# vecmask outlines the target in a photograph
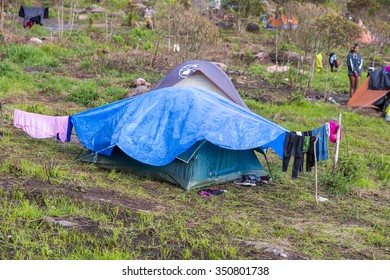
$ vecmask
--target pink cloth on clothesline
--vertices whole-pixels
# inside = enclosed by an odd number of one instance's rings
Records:
[[[341,125],[338,123],[334,121],[330,121],[329,123],[330,131],[329,135],[329,139],[331,143],[336,143],[337,139],[337,132],[339,128],[340,130],[340,141],[342,138],[342,134]]]
[[[21,129],[34,138],[46,138],[57,137],[62,142],[67,142],[71,139],[68,139],[69,125],[69,116],[49,116],[21,111],[22,110],[14,110],[14,126]]]

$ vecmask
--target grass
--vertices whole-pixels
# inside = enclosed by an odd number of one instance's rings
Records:
[[[318,193],[330,200],[317,204],[315,200],[315,173],[302,173],[296,181],[291,179],[290,172],[281,172],[281,160],[273,153],[269,157],[274,179],[268,184],[251,189],[241,189],[230,183],[214,186],[228,191],[222,195],[213,197],[198,197],[197,190],[185,191],[176,186],[135,176],[129,172],[103,169],[75,160],[82,149],[78,143],[61,144],[51,139],[34,139],[12,125],[12,111],[3,110],[4,134],[0,142],[0,258],[13,260],[26,259],[123,259],[227,259],[272,259],[283,258],[258,247],[262,243],[282,248],[289,259],[390,259],[390,212],[388,207],[390,196],[390,168],[388,124],[381,118],[320,101],[310,102],[305,99],[302,90],[307,76],[298,74],[297,89],[271,103],[245,99],[246,104],[256,113],[292,131],[315,129],[342,112],[343,135],[337,174],[332,174],[334,146],[330,149],[330,159],[318,164]],[[130,85],[135,78],[142,77],[155,84],[162,77],[169,61],[159,69],[148,69],[151,53],[144,52],[135,58],[128,52],[139,45],[136,40],[131,47],[126,40],[133,38],[146,39],[139,49],[148,49],[148,44],[155,39],[153,32],[137,29],[114,39],[114,45],[95,40],[93,28],[75,31],[65,44],[48,43],[39,47],[13,44],[0,46],[0,99],[5,107],[52,115],[70,115],[87,109],[118,100],[129,91]],[[275,83],[274,77],[265,71],[266,65],[256,65],[245,69],[251,78],[272,82],[270,87],[253,91],[257,98],[278,94],[284,86],[291,84],[291,80]],[[341,69],[335,81],[333,90],[341,96],[348,87],[345,69]],[[320,92],[325,90],[326,73],[315,73],[311,87]],[[245,42],[229,38],[238,46],[244,46]],[[292,70],[285,78],[296,73]],[[331,78],[336,73],[328,73]]]

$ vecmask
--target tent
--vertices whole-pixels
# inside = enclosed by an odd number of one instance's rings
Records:
[[[104,166],[125,169],[142,176],[164,180],[181,186],[187,190],[213,184],[231,181],[244,175],[254,175],[261,176],[266,174],[255,152],[270,148],[283,158],[283,145],[287,130],[261,117],[214,92],[189,86],[174,86],[152,90],[144,94],[122,100],[73,115],[71,120],[80,142],[92,152],[83,159]]]
[[[47,7],[31,7],[21,6],[19,10],[18,15],[24,19],[23,22],[23,27],[27,27],[28,26],[28,22],[34,22],[32,23],[42,24],[43,19],[45,19],[49,17],[49,8]]]
[[[265,28],[270,30],[274,30],[278,28],[290,29],[294,29],[298,27],[298,20],[293,16],[287,17],[287,16],[283,14],[279,16],[276,15],[268,18],[267,23],[265,26]]]
[[[386,72],[386,67],[381,67],[372,73],[361,85],[356,91],[350,99],[347,104],[347,106],[352,107],[369,107],[377,109],[382,109],[382,105],[386,98],[386,94],[390,92],[390,72]]]
[[[168,73],[152,90],[175,86],[191,86],[210,91],[215,92],[243,107],[247,109],[247,106],[242,99],[230,79],[223,70],[212,62],[201,60],[192,60],[183,63],[177,66]]]

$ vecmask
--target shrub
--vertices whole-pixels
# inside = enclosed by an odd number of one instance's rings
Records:
[[[13,77],[20,75],[22,72],[18,66],[14,64],[7,61],[2,61],[4,62],[0,63],[0,76]]]
[[[112,41],[116,44],[121,46],[125,45],[125,41],[124,38],[118,35],[114,35],[112,38]]]
[[[362,178],[367,175],[368,170],[364,160],[360,156],[356,154],[353,154],[345,156],[340,156],[337,167],[337,171],[336,174],[329,173],[324,175],[323,182],[327,187],[327,189],[330,193],[338,195],[342,194],[346,194],[350,192],[355,184]]]
[[[98,90],[95,85],[91,82],[86,82],[82,84],[81,84],[78,88],[71,92],[69,96],[68,95],[68,100],[77,103],[78,105],[90,107],[92,106],[94,101],[95,101],[99,98],[99,94]]]
[[[25,45],[13,45],[8,48],[6,52],[6,57],[12,62],[17,63],[26,67],[55,67],[59,65],[59,61],[55,58],[49,55],[42,49],[37,47]]]
[[[111,102],[117,101],[123,98],[123,97],[127,92],[128,91],[124,88],[120,87],[112,87],[104,90],[103,93],[104,96],[107,97],[108,101]]]

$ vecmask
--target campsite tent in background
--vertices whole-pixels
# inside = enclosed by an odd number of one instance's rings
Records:
[[[144,94],[122,100],[74,115],[71,119],[80,142],[93,153],[84,160],[119,169],[126,169],[139,175],[165,180],[189,189],[230,181],[245,175],[263,176],[265,172],[255,153],[271,147],[281,158],[283,154],[283,145],[287,130],[261,117],[214,92],[187,86],[175,86],[153,90]]]
[[[377,109],[382,109],[383,104],[386,98],[386,94],[390,92],[390,72],[386,72],[386,67],[381,67],[372,73],[362,84],[356,91],[347,104],[347,106],[352,107],[369,107]]]
[[[267,23],[265,26],[266,29],[273,30],[278,28],[289,29],[294,29],[298,27],[298,20],[293,16],[287,17],[287,16],[283,14],[279,16],[275,15],[271,17],[268,18]]]
[[[31,20],[35,22],[33,23],[41,24],[43,20],[49,17],[49,8],[47,7],[31,7],[21,6],[19,10],[18,15],[24,19],[23,22],[23,27],[26,27],[26,23]]]
[[[247,106],[242,99],[230,79],[223,70],[211,62],[200,60],[192,60],[183,63],[177,66],[168,73],[152,90],[175,86],[191,86],[218,93],[226,98],[247,109]]]

